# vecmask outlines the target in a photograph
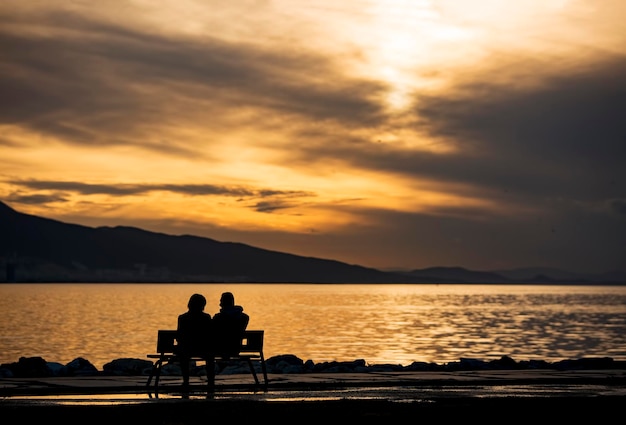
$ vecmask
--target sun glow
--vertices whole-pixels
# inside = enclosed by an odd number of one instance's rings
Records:
[[[453,43],[467,42],[473,35],[470,30],[449,22],[444,22],[439,12],[431,1],[418,1],[400,0],[388,1],[380,0],[371,2],[365,11],[370,18],[366,30],[368,47],[367,52],[367,72],[387,83],[389,88],[386,98],[386,103],[392,112],[401,111],[411,104],[413,92],[431,84],[430,78],[421,75],[420,67],[429,66],[435,60],[455,50]]]

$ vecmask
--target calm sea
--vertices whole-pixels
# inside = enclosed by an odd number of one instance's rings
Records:
[[[23,357],[40,356],[46,360],[65,364],[78,357],[86,358],[98,368],[116,358],[145,358],[155,350],[157,329],[175,329],[178,315],[185,311],[189,296],[194,293],[204,294],[208,300],[206,311],[212,314],[218,311],[220,294],[224,291],[234,292],[237,301],[251,317],[249,329],[264,329],[266,333],[265,358],[281,354],[293,354],[304,360],[310,359],[314,362],[364,360],[371,364],[389,363],[407,365],[415,361],[445,363],[465,357],[490,360],[507,355],[518,361],[534,359],[552,361],[585,357],[611,357],[617,360],[626,360],[626,286],[472,285],[414,285],[392,284],[369,285],[249,284],[1,284],[0,289],[0,363],[12,363]]]

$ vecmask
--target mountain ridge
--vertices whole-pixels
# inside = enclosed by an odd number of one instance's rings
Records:
[[[0,282],[97,282],[110,283],[133,282],[187,282],[316,283],[582,283],[609,283],[626,284],[626,273],[619,271],[608,273],[600,280],[594,277],[572,274],[565,281],[549,276],[518,277],[506,275],[506,271],[494,272],[473,271],[459,267],[434,267],[404,271],[385,271],[323,258],[309,257],[264,249],[236,242],[221,242],[210,238],[191,235],[173,235],[148,231],[137,227],[115,226],[89,227],[21,213],[0,201],[0,267],[6,271],[0,274]]]

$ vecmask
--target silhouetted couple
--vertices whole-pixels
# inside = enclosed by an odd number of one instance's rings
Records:
[[[225,292],[221,294],[220,305],[220,311],[213,316],[205,312],[206,298],[200,294],[193,294],[188,301],[188,311],[178,316],[177,341],[177,353],[180,359],[181,369],[183,377],[183,386],[187,387],[189,383],[189,365],[191,357],[199,357],[205,361],[207,377],[207,385],[209,392],[214,392],[215,372],[215,355],[226,359],[239,353],[243,334],[249,322],[249,316],[243,312],[243,307],[235,304],[234,295],[230,292]]]

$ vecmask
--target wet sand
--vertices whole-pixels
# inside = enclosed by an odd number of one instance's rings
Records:
[[[620,397],[505,397],[478,398],[472,397],[433,399],[425,401],[416,400],[402,403],[383,400],[359,400],[263,402],[247,400],[166,400],[147,403],[112,405],[73,405],[34,403],[12,403],[5,400],[0,404],[0,415],[4,424],[55,422],[65,424],[122,424],[205,425],[215,420],[227,420],[242,423],[246,421],[261,421],[273,423],[294,423],[326,421],[397,420],[424,421],[478,421],[482,423],[499,423],[511,421],[580,421],[585,418],[592,419],[594,423],[606,423],[622,416],[626,398]]]
[[[372,420],[378,423],[385,420],[438,423],[475,421],[479,423],[528,422],[578,423],[583,420],[595,423],[611,423],[621,416],[626,405],[626,370],[589,371],[490,371],[345,374],[271,375],[269,392],[251,391],[249,375],[220,376],[219,391],[207,397],[205,391],[192,392],[190,398],[184,398],[180,392],[178,377],[164,377],[161,397],[145,394],[145,377],[12,378],[0,379],[0,417],[3,424],[58,423],[66,425],[78,424],[189,425],[209,424],[215,420],[226,420],[235,424],[257,421],[274,423],[347,422]]]

